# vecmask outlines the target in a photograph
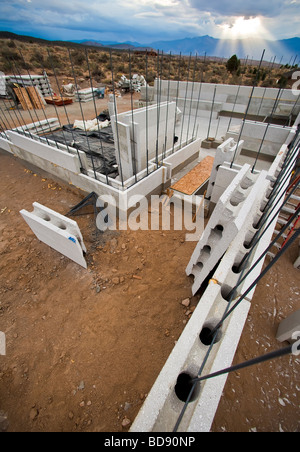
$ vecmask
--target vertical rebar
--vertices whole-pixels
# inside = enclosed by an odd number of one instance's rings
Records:
[[[173,143],[172,154],[174,153],[175,145],[175,134],[176,130],[177,114],[178,101],[180,82],[180,77],[181,61],[182,55],[180,51],[178,66],[178,78],[177,83],[176,98],[175,117],[174,124]]]
[[[134,91],[133,84],[132,74],[131,55],[131,51],[129,48],[129,72],[130,88],[131,108],[131,113],[132,133],[132,139],[131,137],[132,142],[133,158],[133,169],[135,180],[136,183],[137,181],[137,165],[136,152],[135,131],[134,119],[133,106],[133,89]]]
[[[122,163],[120,153],[120,143],[119,138],[118,123],[118,119],[116,103],[115,92],[115,88],[114,75],[112,57],[112,49],[110,49],[110,60],[111,72],[112,80],[113,94],[114,104],[115,120],[115,124],[117,139],[117,148],[119,160],[119,173],[121,177],[122,187],[123,189],[124,187],[124,180],[123,176]]]
[[[200,83],[198,95],[196,111],[195,116],[195,118],[193,130],[193,136],[195,136],[195,132],[196,125],[197,119],[200,103],[202,89],[203,81],[203,76],[204,68],[206,60],[206,51],[204,57],[203,61],[203,65],[201,66]],[[197,136],[198,136],[198,132],[196,135]]]
[[[89,74],[90,84],[91,87],[93,100],[95,113],[97,121],[97,125],[98,129],[100,144],[101,152],[104,163],[104,167],[106,178],[106,182],[108,186],[109,184],[108,173],[107,169],[106,160],[104,153],[103,145],[102,141],[100,128],[99,124],[98,117],[96,102],[95,97],[93,94],[93,86],[91,72],[90,67],[88,54],[88,50],[86,48],[85,50],[86,60]]]
[[[253,165],[252,170],[251,172],[254,173],[255,168],[262,149],[262,147],[266,138],[271,122],[272,119],[277,107],[279,101],[282,94],[282,89],[279,89],[273,107],[271,114],[270,118],[269,116],[267,127],[266,126],[265,131],[262,139],[260,145],[259,149],[256,156],[255,161]]]
[[[217,85],[215,85],[214,90],[212,102],[212,106],[211,109],[209,122],[207,136],[207,140],[209,137],[210,131],[212,119],[213,112],[215,100],[216,95]]]
[[[149,173],[149,141],[148,122],[148,78],[148,51],[146,51],[146,70],[145,68],[146,76],[146,151],[147,171],[147,176]]]
[[[265,49],[264,49],[262,54],[260,62],[258,68],[255,80],[254,81],[250,96],[247,107],[245,113],[242,123],[240,133],[237,142],[238,143],[240,142],[245,124],[246,119],[248,115],[248,113],[252,99],[255,88],[257,84],[258,78],[259,80],[260,71],[265,53]],[[235,160],[238,147],[238,145],[235,150],[233,158],[230,167],[232,168],[233,165]]]
[[[20,48],[18,50],[19,52],[25,67],[26,67],[28,75],[30,79],[31,84],[34,88],[34,85],[33,80],[23,55]],[[43,113],[46,121],[48,124],[49,129],[51,130],[51,127],[47,116],[44,108],[42,108]],[[33,105],[36,116],[41,127],[42,129],[42,125],[40,120],[38,116],[35,108],[34,105]],[[47,136],[45,136],[46,141],[49,146],[49,142]]]
[[[80,95],[79,97],[78,95],[80,109],[83,122],[83,125],[86,138],[88,147],[89,154],[91,158],[94,175],[94,176],[97,181],[96,169],[94,163],[92,152],[89,141],[87,131],[86,126],[83,109],[81,103]],[[71,65],[71,67],[76,88],[77,92],[78,91],[78,87],[77,80],[74,68],[74,66],[71,53],[70,48],[68,48],[68,52]],[[59,85],[58,88],[59,90]]]
[[[192,52],[191,52],[189,57],[188,68],[187,78],[185,95],[183,113],[183,118],[181,130],[180,143],[180,149],[182,145],[182,139],[183,131],[185,120],[186,100],[187,102],[188,87],[189,83],[190,69],[191,64]]]
[[[193,100],[194,91],[195,79],[196,70],[197,60],[197,52],[195,56],[195,61],[193,73],[192,85],[192,89],[190,103],[190,108],[189,115],[188,126],[187,130],[186,143],[188,143],[188,138],[190,126],[191,115]]]
[[[51,54],[50,53],[49,49],[47,49],[48,56],[48,60],[50,63],[55,79],[58,90],[61,97],[62,99],[62,93],[59,86],[59,82],[58,79]],[[48,90],[49,90],[52,101],[54,100],[52,89],[49,82],[48,77],[45,70],[44,64],[42,62],[43,73],[44,71],[46,81],[47,81]],[[63,106],[66,117],[67,118],[68,124],[70,124],[70,120],[68,114],[66,106],[63,101]],[[61,126],[61,122],[58,113],[58,111],[54,101],[55,110],[60,124]],[[76,142],[74,134],[73,129],[71,129],[72,139],[74,144]],[[82,168],[82,164],[79,152],[76,148],[80,164]],[[62,127],[63,136],[66,143],[66,138]]]

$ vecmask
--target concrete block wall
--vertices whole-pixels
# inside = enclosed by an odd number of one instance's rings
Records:
[[[220,198],[212,214],[204,232],[194,251],[186,270],[186,275],[194,275],[194,282],[192,288],[193,295],[198,291],[205,279],[218,263],[221,258],[228,248],[230,244],[244,225],[247,217],[253,208],[254,197],[249,194],[253,191],[253,185],[257,179],[257,175],[251,173],[250,165],[244,165]]]
[[[175,121],[177,116],[176,109],[176,104],[173,102],[163,102],[158,104],[152,105],[147,108],[143,108],[119,114],[116,119],[115,115],[110,116],[113,130],[116,149],[116,156],[118,164],[122,169],[123,177],[125,180],[133,176],[135,172],[139,172],[143,170],[147,167],[147,162],[155,157],[157,152],[160,154],[173,147]],[[148,126],[148,132],[145,131]]]
[[[84,256],[86,249],[81,232],[76,222],[60,214],[37,203],[33,203],[34,208],[33,212],[28,212],[25,210],[20,211],[20,213],[28,225],[39,240],[75,262],[85,268],[88,268]]]
[[[201,375],[206,375],[230,366],[232,362],[250,307],[255,288],[251,290],[229,317],[224,321],[209,355],[205,356],[209,345],[205,346],[201,337],[204,328],[211,330],[218,324],[228,307],[228,294],[235,285],[240,274],[236,272],[236,268],[245,254],[249,250],[244,246],[249,242],[256,232],[255,226],[262,215],[266,197],[270,189],[272,175],[278,175],[287,151],[287,147],[283,146],[278,157],[268,172],[264,171],[256,175],[254,182],[248,189],[244,186],[248,192],[247,200],[248,204],[247,217],[225,253],[210,282],[191,318],[159,375],[131,428],[131,432],[169,432],[173,430],[184,405],[184,401],[180,400],[176,391],[178,383],[178,377],[184,373],[193,378],[197,376],[200,368],[204,363]],[[201,383],[196,389],[179,426],[178,432],[209,432],[228,376],[224,375]],[[247,270],[251,267],[268,247],[277,221],[277,216],[269,225],[254,251],[249,260]],[[262,269],[264,258],[259,263],[238,290],[232,301],[233,304],[245,290],[249,288]],[[220,216],[216,221],[222,222],[224,218]],[[288,181],[283,188],[283,194],[287,187]],[[235,180],[231,183],[236,187]],[[274,200],[275,206],[278,200]]]
[[[203,362],[208,348],[201,340],[201,333],[205,327],[211,331],[221,319],[228,307],[228,294],[235,285],[240,274],[233,270],[240,262],[244,255],[248,250],[244,245],[248,243],[256,232],[255,225],[261,216],[265,198],[271,184],[270,173],[263,171],[254,177],[250,175],[249,181],[253,177],[251,186],[244,191],[246,186],[245,179],[247,167],[241,170],[244,177],[236,177],[232,184],[234,188],[233,192],[237,186],[236,182],[244,180],[245,185],[242,191],[247,194],[247,203],[244,203],[244,223],[231,242],[190,320],[157,379],[131,428],[131,432],[172,432],[185,403],[179,399],[176,389],[178,385],[178,377],[184,373],[192,378],[196,377]],[[224,322],[202,370],[202,376],[230,366],[232,362],[251,305],[251,301],[254,293],[254,288],[241,302],[233,312]],[[178,432],[206,432],[210,430],[226,381],[227,375],[202,382],[196,389],[179,426]],[[247,268],[248,270],[268,246],[274,230],[277,217],[268,228],[251,256]],[[262,259],[238,290],[232,304],[236,301],[239,295],[245,291],[260,273],[265,259]],[[278,173],[286,152],[286,147],[277,160],[278,167],[276,171]],[[214,220],[222,224],[224,211],[219,210],[219,217]]]
[[[260,152],[263,155],[274,157],[277,155],[283,143],[285,143],[289,136],[292,129],[289,127],[285,127],[274,125],[269,125],[265,123],[246,120],[243,127],[241,138],[244,142],[243,149],[255,153],[259,151],[263,139],[264,137],[264,142]],[[241,126],[237,126],[230,129],[226,134],[226,139],[231,138],[235,139],[237,141],[240,135]],[[267,126],[268,127],[267,134],[266,132]]]
[[[36,141],[32,139],[27,137],[11,131],[7,131],[7,134],[11,141],[16,147],[24,150],[28,153],[41,158],[59,166],[75,173],[80,173],[80,164],[77,155],[69,154],[61,150],[50,146],[40,141]]]
[[[252,86],[218,85],[207,83],[180,82],[178,91],[178,82],[156,79],[154,86],[154,99],[160,98],[161,101],[166,100],[175,100],[177,96],[179,98],[198,100],[200,91],[200,100],[212,102],[214,95],[215,86],[217,88],[214,102],[222,104],[222,111],[234,113],[245,113],[252,90]],[[274,88],[265,88],[255,87],[248,112],[251,115],[259,115],[264,117],[270,115],[273,109],[278,93],[278,89]],[[281,92],[280,100],[274,113],[288,117],[292,111],[297,116],[300,111],[300,105],[295,107],[295,103],[296,99],[291,89],[286,89]]]
[[[207,191],[206,197],[209,198],[211,197],[216,180],[218,170],[221,165],[225,162],[231,162],[233,159],[235,154],[237,159],[241,151],[243,145],[243,141],[238,144],[235,142],[233,138],[229,138],[225,141],[217,148],[214,160],[213,168],[211,174]]]
[[[197,376],[207,352],[208,346],[201,342],[200,335],[204,328],[213,328],[222,317],[228,305],[227,301],[223,299],[220,286],[211,282],[208,286],[189,322],[175,346],[152,388],[145,402],[131,427],[130,432],[172,432],[185,403],[177,397],[175,390],[179,375],[184,373],[193,378]],[[226,376],[216,379],[208,380],[197,387],[195,392],[179,426],[178,432],[209,432],[226,380]],[[231,365],[250,306],[249,301],[244,300],[229,319],[224,322],[217,342],[213,347],[202,373],[204,375]]]

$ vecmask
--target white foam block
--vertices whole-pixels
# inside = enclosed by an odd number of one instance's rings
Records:
[[[33,203],[34,211],[31,213],[24,210],[20,211],[20,213],[28,225],[40,241],[41,241],[78,264],[87,269],[87,264],[83,254],[86,250],[80,230],[76,222],[60,214],[37,203]]]

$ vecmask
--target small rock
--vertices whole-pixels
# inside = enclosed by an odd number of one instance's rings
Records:
[[[117,285],[121,282],[120,281],[119,277],[116,277],[112,278],[112,283],[116,285]]]
[[[85,389],[85,385],[84,381],[81,381],[77,389],[80,390],[84,390]]]
[[[71,410],[68,415],[69,419],[72,420],[73,420],[74,416],[74,414]]]
[[[138,248],[137,251],[140,255],[141,254],[143,253],[143,249],[142,248]]]
[[[101,288],[98,284],[96,287],[96,293],[100,293],[101,289]]]
[[[87,403],[87,406],[91,406],[92,404],[91,400],[90,402],[89,400]]]
[[[188,307],[189,307],[190,303],[190,299],[188,298],[186,299],[184,299],[181,303],[183,306]]]
[[[78,405],[83,408],[85,406],[85,402],[83,401]]]
[[[34,421],[38,416],[39,413],[37,409],[36,408],[32,408],[30,412],[30,420]]]
[[[125,417],[122,422],[122,427],[126,427],[125,428],[129,426],[131,423],[131,421],[126,417]]]
[[[131,408],[131,404],[129,402],[125,402],[124,406],[124,410],[127,411]]]

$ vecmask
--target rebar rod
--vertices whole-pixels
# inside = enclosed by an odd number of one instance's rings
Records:
[[[180,142],[180,149],[182,145],[182,139],[183,131],[185,120],[185,115],[186,105],[188,89],[189,79],[190,72],[191,58],[192,54],[190,51],[190,54],[188,66],[188,72],[186,85],[185,98],[184,102],[183,117],[182,125],[181,129]]]
[[[239,137],[237,141],[239,143],[241,139],[243,131],[245,124],[246,118],[247,118],[251,103],[255,88],[257,84],[258,78],[259,80],[260,71],[265,53],[265,49],[264,48],[258,68],[255,80],[254,81],[253,85],[249,99],[246,109],[244,117],[242,123],[240,132]],[[233,165],[236,157],[237,147],[234,154],[230,167],[232,168]]]
[[[132,139],[131,137],[132,142],[133,158],[132,164],[133,162],[133,169],[135,180],[136,183],[137,181],[137,165],[136,152],[135,131],[134,117],[133,106],[133,85],[132,74],[131,55],[131,51],[129,48],[129,72],[130,88],[131,108],[131,113],[132,133]]]
[[[215,100],[216,95],[217,85],[214,86],[214,91],[213,95],[212,104],[210,115],[209,123],[208,127],[207,138],[208,140],[209,137],[211,126],[213,112]]]
[[[268,123],[264,133],[261,141],[260,146],[256,155],[255,161],[252,168],[251,172],[254,173],[255,168],[262,149],[264,143],[272,120],[277,107],[279,101],[282,94],[282,89],[279,89],[275,100],[271,114],[271,115],[268,119]]]
[[[188,143],[188,139],[190,126],[191,115],[193,99],[195,82],[195,78],[197,61],[197,52],[195,56],[195,61],[194,65],[192,83],[192,89],[190,102],[190,106],[189,115],[187,132],[186,139],[186,143]]]
[[[86,60],[89,74],[90,84],[92,92],[93,101],[96,118],[97,122],[97,126],[99,135],[100,144],[102,159],[103,157],[105,175],[106,177],[106,182],[108,186],[109,184],[108,173],[107,169],[106,160],[104,153],[103,144],[101,136],[100,125],[99,125],[97,108],[96,103],[95,97],[93,94],[93,88],[92,77],[90,67],[88,54],[88,50],[86,48],[85,50]]]
[[[91,158],[94,175],[95,179],[98,180],[94,163],[93,156],[88,137],[85,120],[84,114],[81,102],[80,96],[78,96],[80,109],[81,114],[83,122],[83,126],[87,142],[89,154]],[[68,48],[68,52],[71,65],[71,67],[76,88],[77,92],[78,91],[78,87],[76,75],[75,73],[73,61],[71,53],[70,48]]]
[[[33,79],[26,63],[22,52],[20,48],[18,50],[23,62],[24,62],[24,66],[26,67],[27,73],[30,79],[31,85],[34,87]],[[51,131],[51,127],[47,116],[44,108],[42,108],[43,113],[46,121],[48,123],[48,127],[50,128]],[[39,123],[41,128],[42,128],[42,124],[37,114],[34,104],[32,104],[37,117]],[[48,145],[50,145],[48,139],[46,135],[45,137],[46,141]]]
[[[113,94],[114,104],[115,120],[115,124],[117,139],[117,148],[119,160],[119,173],[121,177],[122,188],[124,188],[124,180],[123,176],[122,163],[120,153],[120,142],[119,138],[118,121],[117,109],[116,105],[115,90],[114,73],[113,69],[112,54],[112,49],[110,49],[110,60],[111,72],[112,80]]]
[[[176,130],[177,114],[178,101],[180,82],[180,78],[181,60],[182,56],[181,51],[179,56],[178,71],[178,77],[176,95],[176,104],[175,113],[174,128],[173,139],[173,143],[172,154],[174,153],[175,145],[175,134]]]
[[[200,83],[198,95],[196,111],[195,116],[195,118],[193,130],[193,136],[195,135],[195,131],[197,119],[200,103],[201,94],[202,90],[203,82],[203,77],[204,67],[206,60],[206,51],[205,53],[203,63],[202,67],[201,65],[201,70]],[[196,136],[198,135],[197,133]]]
[[[52,57],[50,53],[49,49],[47,49],[48,57],[48,61],[50,62],[51,66],[55,79],[58,90],[61,98],[63,98],[61,89],[60,88],[58,79],[56,71]],[[45,75],[46,80],[52,101],[54,100],[52,89],[49,82],[47,74],[44,66],[42,62],[43,71]],[[63,106],[64,110],[68,123],[70,125],[70,121],[66,106],[64,102],[63,101]],[[79,151],[76,148],[78,158],[80,163],[81,169],[83,169],[83,167]],[[73,141],[74,144],[76,141],[75,136],[73,130],[73,128],[71,128],[71,132]],[[56,108],[55,108],[59,121],[60,125],[61,123],[58,113],[57,108]],[[66,142],[66,139],[64,133],[63,126],[62,128],[62,132]],[[56,107],[55,104],[55,100],[54,102],[54,106]]]

